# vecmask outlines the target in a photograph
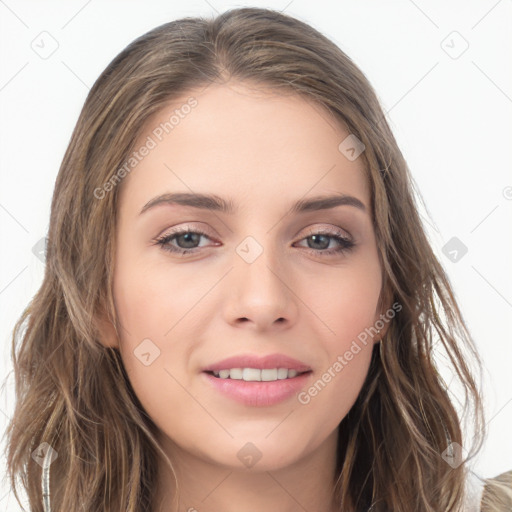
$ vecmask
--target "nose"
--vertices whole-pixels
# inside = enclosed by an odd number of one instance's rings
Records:
[[[225,285],[226,289],[225,319],[230,325],[261,331],[276,329],[289,329],[296,321],[298,310],[298,298],[293,289],[289,272],[285,271],[277,259],[270,256],[269,251],[265,251],[254,261],[250,263],[240,258],[236,261],[234,267],[227,277]]]

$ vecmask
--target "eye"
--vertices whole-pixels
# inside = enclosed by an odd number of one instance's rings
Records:
[[[185,229],[177,229],[163,236],[156,239],[155,243],[161,246],[162,249],[173,253],[179,253],[183,255],[196,252],[199,248],[194,245],[203,237],[209,238],[208,234],[198,229],[193,229],[187,228]],[[173,241],[185,246],[185,248],[175,246],[170,244]]]
[[[308,252],[312,253],[316,255],[327,256],[338,254],[349,251],[355,247],[355,243],[347,237],[340,231],[334,231],[325,230],[312,230],[307,237],[300,240],[312,240],[308,244]],[[202,237],[211,239],[208,234],[199,229],[186,227],[188,228],[174,230],[156,239],[155,244],[160,245],[163,250],[173,253],[178,253],[183,256],[184,255],[194,253],[199,251],[202,247],[197,245]],[[329,247],[333,241],[338,245],[331,249]],[[175,242],[178,246],[172,244]]]
[[[312,230],[307,237],[301,239],[308,241],[308,252],[312,252],[316,255],[329,256],[349,251],[355,247],[355,243],[346,236],[341,231],[321,230]],[[338,247],[328,248],[331,244],[333,240]]]

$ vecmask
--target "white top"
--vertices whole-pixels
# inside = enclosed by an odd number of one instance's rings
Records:
[[[485,484],[485,481],[468,468],[466,484],[466,492],[465,505],[464,512],[481,512],[481,501]]]

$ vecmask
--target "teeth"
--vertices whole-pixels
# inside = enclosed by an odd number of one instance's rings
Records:
[[[224,370],[224,372],[228,372],[230,378],[238,380],[241,380],[243,377],[242,369],[240,368],[233,368],[235,369],[228,370]]]
[[[282,379],[286,379],[288,376],[288,369],[284,368],[279,368],[277,371],[277,378],[281,380]]]
[[[261,370],[257,369],[249,368],[243,368],[242,380],[247,381],[261,381]]]
[[[213,371],[213,374],[217,377],[224,379],[230,378],[235,380],[254,381],[263,381],[267,382],[297,377],[298,373],[297,370],[284,368],[265,369],[245,368],[234,368],[230,369],[225,369],[218,371]]]
[[[262,369],[261,372],[261,380],[264,381],[273,381],[277,380],[278,376],[278,369]]]

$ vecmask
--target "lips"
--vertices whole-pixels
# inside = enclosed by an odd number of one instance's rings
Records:
[[[201,377],[206,384],[217,390],[220,394],[229,399],[247,406],[256,407],[267,407],[288,401],[303,388],[312,379],[312,370],[310,366],[299,360],[280,354],[273,354],[265,356],[257,356],[246,354],[228,358],[204,367],[201,373]],[[287,377],[281,379],[282,375],[276,380],[266,381],[270,373],[275,380],[276,369],[279,374],[287,370]],[[260,370],[261,380],[253,377]],[[245,378],[251,377],[247,380],[243,380],[241,372]],[[230,378],[226,378],[226,373],[230,374]],[[231,372],[236,372],[236,377]]]
[[[204,383],[217,391],[222,396],[230,400],[246,406],[255,407],[267,407],[285,403],[290,400],[295,396],[311,382],[312,375],[311,371],[299,374],[293,378],[268,382],[248,382],[241,380],[235,380],[218,378],[207,372],[202,372],[200,376]]]
[[[295,370],[299,373],[307,372],[311,370],[310,366],[303,362],[282,354],[273,354],[265,356],[256,356],[249,354],[242,354],[244,355],[234,356],[209,365],[202,368],[202,372],[210,372],[224,370],[234,368],[248,368],[263,369],[286,368],[290,370]]]

